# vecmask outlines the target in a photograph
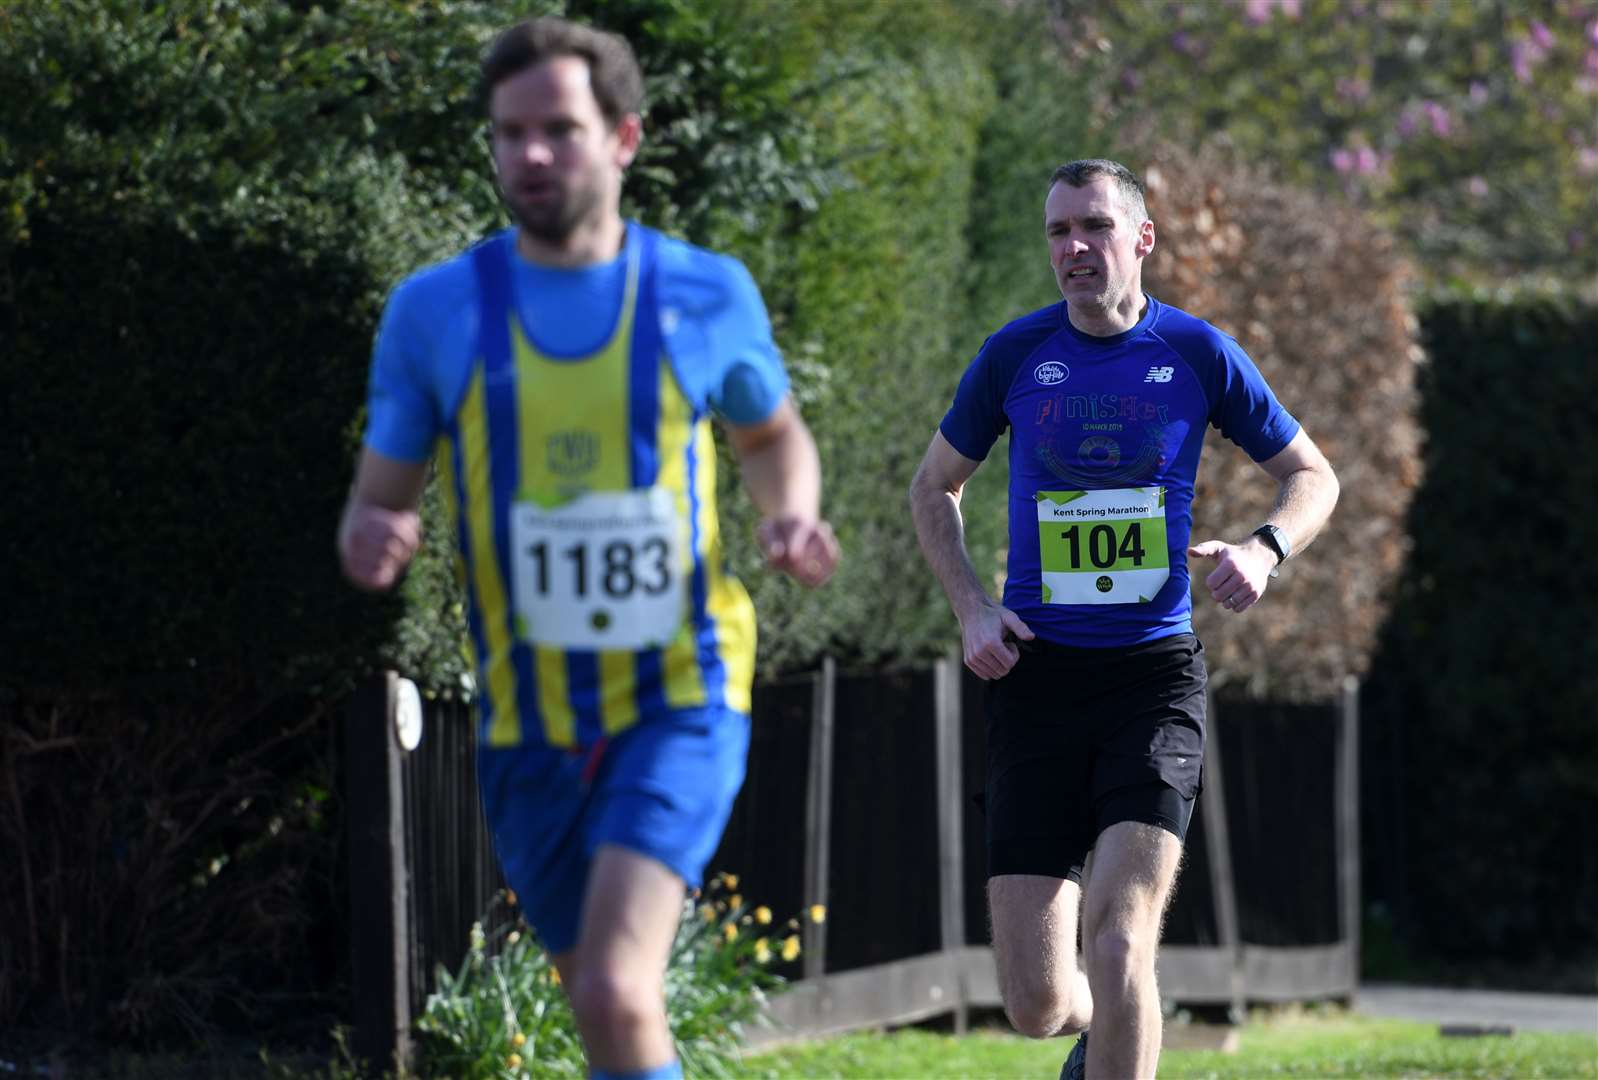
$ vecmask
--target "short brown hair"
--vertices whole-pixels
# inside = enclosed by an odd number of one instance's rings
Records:
[[[1134,226],[1148,219],[1144,186],[1140,179],[1125,166],[1110,159],[1082,159],[1058,166],[1050,177],[1049,186],[1051,190],[1056,183],[1063,182],[1074,188],[1082,188],[1099,176],[1111,176],[1123,206],[1132,215]]]
[[[607,122],[613,127],[626,115],[642,111],[643,83],[641,70],[631,47],[621,36],[562,19],[542,16],[519,23],[499,33],[482,59],[478,88],[479,103],[486,112],[496,85],[528,68],[555,57],[576,56],[588,64],[595,99]]]

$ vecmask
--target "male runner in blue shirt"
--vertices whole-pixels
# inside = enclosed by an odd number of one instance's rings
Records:
[[[755,640],[754,611],[741,585],[723,570],[710,416],[721,419],[763,520],[757,532],[769,564],[813,586],[836,567],[838,545],[819,514],[820,474],[814,442],[793,406],[760,294],[743,266],[620,217],[621,176],[640,146],[643,77],[624,40],[558,19],[534,19],[503,32],[487,52],[481,74],[498,188],[516,224],[454,259],[411,275],[390,296],[375,345],[365,446],[338,535],[344,573],[362,589],[390,588],[419,545],[418,501],[433,460],[454,521],[480,695],[479,784],[497,855],[528,920],[553,955],[572,1003],[594,1076],[657,1080],[681,1076],[664,1010],[664,971],[686,889],[698,886],[744,776]]]
[[[1329,517],[1339,489],[1331,467],[1305,431],[1280,405],[1238,343],[1209,324],[1143,294],[1140,270],[1156,239],[1138,179],[1119,163],[1094,158],[1057,168],[1045,204],[1045,232],[1062,301],[1014,321],[989,338],[967,371],[911,486],[911,505],[920,544],[961,622],[965,663],[990,686],[986,794],[989,894],[995,953],[1006,1012],[1019,1031],[1036,1038],[1082,1032],[1061,1076],[1119,1078],[1154,1076],[1162,1032],[1154,962],[1161,922],[1200,782],[1204,743],[1205,670],[1201,646],[1192,633],[1187,555],[1214,563],[1203,584],[1228,612],[1245,612],[1263,596],[1278,563],[1307,545]],[[1253,458],[1281,487],[1267,523],[1244,541],[1189,543],[1194,482],[1204,433],[1212,424]],[[1007,427],[1010,431],[1009,547],[1003,605],[989,598],[964,549],[959,502],[963,486]],[[1079,903],[1083,922],[1083,965],[1075,960]],[[1089,850],[1095,854],[1084,897],[1081,877]]]

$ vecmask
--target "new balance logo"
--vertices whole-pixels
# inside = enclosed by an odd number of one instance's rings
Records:
[[[1145,383],[1167,383],[1173,380],[1174,367],[1168,366],[1157,366],[1150,368],[1145,378]]]

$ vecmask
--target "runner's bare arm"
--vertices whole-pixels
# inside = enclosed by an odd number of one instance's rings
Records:
[[[750,425],[725,424],[729,440],[738,457],[745,485],[762,518],[756,533],[769,565],[810,586],[820,585],[830,577],[840,557],[839,547],[830,525],[820,517],[821,472],[819,458],[812,435],[789,397],[784,399],[766,420]]]
[[[1004,638],[1007,632],[1026,641],[1035,636],[1017,615],[993,601],[978,577],[965,547],[960,501],[964,485],[980,464],[956,451],[940,432],[936,431],[910,486],[911,510],[919,544],[961,624],[965,663],[984,680],[1004,676],[1019,657],[1018,649]]]
[[[1295,555],[1316,538],[1336,504],[1340,488],[1333,469],[1307,432],[1301,429],[1285,448],[1260,465],[1279,485],[1277,500],[1265,523],[1283,530]],[[1261,598],[1268,585],[1270,572],[1278,564],[1276,555],[1261,537],[1252,535],[1236,545],[1213,539],[1189,547],[1190,556],[1214,559],[1218,564],[1203,581],[1215,600],[1233,612],[1245,611]]]
[[[1317,536],[1331,515],[1340,493],[1340,486],[1331,465],[1306,431],[1301,428],[1287,447],[1260,465],[1279,484],[1279,491],[1275,506],[1265,522],[1281,529],[1286,533],[1294,553],[1304,550]],[[1252,542],[1263,545],[1263,541],[1255,537]]]
[[[421,532],[417,507],[427,478],[428,464],[401,461],[367,448],[362,452],[353,486],[341,518],[337,541],[341,566],[348,581],[366,591],[382,591],[394,586],[420,544]]]

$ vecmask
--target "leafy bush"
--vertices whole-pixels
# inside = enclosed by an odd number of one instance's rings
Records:
[[[1598,8],[1564,1],[1390,3],[1373,0],[1250,0],[1243,3],[1103,4],[1088,0],[1052,0],[1062,38],[1095,94],[1093,116],[1103,132],[1150,125],[1167,138],[1189,142],[1221,135],[1298,187],[1342,196],[1368,208],[1399,238],[1428,279],[1498,282],[1507,274],[1534,273],[1554,278],[1598,273],[1598,239],[1590,225],[1598,216]]]
[[[463,1080],[517,1080],[529,1076],[584,1076],[587,1068],[574,1016],[549,954],[518,923],[499,917],[500,928],[485,933],[482,921],[473,926],[470,950],[459,970],[452,974],[441,965],[423,1015],[417,1020],[419,1063],[424,1075],[447,1075]],[[766,996],[784,984],[776,965],[795,961],[800,951],[798,918],[780,927],[765,906],[747,907],[735,890],[737,877],[724,874],[708,883],[703,896],[686,898],[666,974],[667,1016],[685,1072],[690,1076],[730,1077],[735,1074],[746,1026],[758,1021]],[[817,906],[809,915],[819,922],[824,912]]]
[[[1404,941],[1428,956],[1469,964],[1487,955],[1521,966],[1585,960],[1584,989],[1590,991],[1598,931],[1588,914],[1598,907],[1598,858],[1586,825],[1598,793],[1598,748],[1590,708],[1598,693],[1598,651],[1589,623],[1598,606],[1598,582],[1584,569],[1598,544],[1598,519],[1583,509],[1584,493],[1598,490],[1598,437],[1570,406],[1592,399],[1598,387],[1592,344],[1598,337],[1598,306],[1534,291],[1439,294],[1421,309],[1429,360],[1419,385],[1426,431],[1426,477],[1408,516],[1412,545],[1379,657],[1369,732],[1372,810],[1384,824],[1366,836]]]
[[[1413,278],[1391,235],[1372,225],[1355,209],[1281,184],[1216,147],[1193,153],[1166,145],[1142,154],[1158,241],[1144,273],[1148,291],[1219,326],[1246,348],[1278,396],[1323,449],[1341,480],[1341,498],[1329,524],[1312,548],[1286,565],[1260,608],[1241,618],[1221,610],[1197,586],[1194,619],[1217,689],[1256,698],[1328,700],[1338,692],[1344,675],[1365,672],[1406,550],[1405,513],[1421,472],[1413,384],[1420,357],[1408,296]],[[1277,487],[1240,449],[1209,431],[1194,500],[1194,539],[1241,540],[1266,517]]]

